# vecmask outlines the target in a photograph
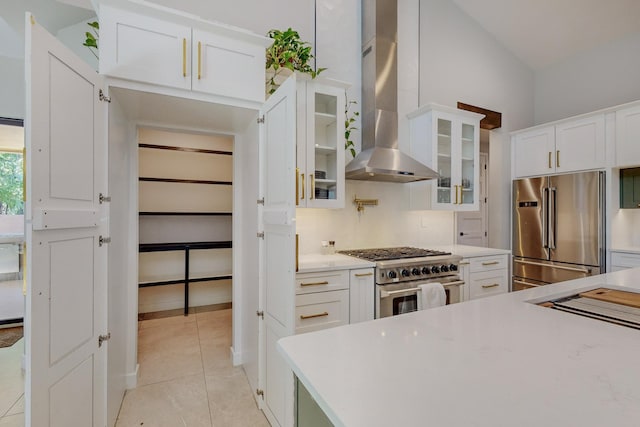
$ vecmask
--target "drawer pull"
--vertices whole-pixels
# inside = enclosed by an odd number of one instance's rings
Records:
[[[487,289],[497,287],[500,285],[497,283],[493,283],[495,284],[486,285],[482,285],[483,290],[484,289]]]
[[[300,315],[300,319],[304,320],[313,318],[324,317],[329,315],[329,313],[325,311],[326,312],[310,315]]]
[[[327,281],[323,281],[319,282],[314,282],[306,283],[302,283],[299,285],[303,287],[308,286],[314,286],[323,285],[327,285],[330,283]]]
[[[355,277],[364,277],[373,276],[373,273],[371,272],[367,273],[357,273],[356,272]]]
[[[482,262],[483,267],[484,266],[487,266],[499,264],[499,261],[491,261],[489,262]]]
[[[468,265],[471,263],[467,261],[463,261],[458,263],[460,264],[458,265]]]

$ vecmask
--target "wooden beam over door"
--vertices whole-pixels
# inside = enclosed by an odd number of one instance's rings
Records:
[[[502,127],[501,126],[501,119],[502,113],[471,105],[460,102],[457,103],[457,108],[463,110],[469,111],[486,115],[480,122],[480,128],[490,130]]]

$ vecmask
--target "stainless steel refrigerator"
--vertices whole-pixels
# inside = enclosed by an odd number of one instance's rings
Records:
[[[513,291],[517,290],[589,276],[605,272],[605,215],[604,172],[595,171],[571,174],[527,178],[513,181],[513,219],[512,223],[513,281]]]

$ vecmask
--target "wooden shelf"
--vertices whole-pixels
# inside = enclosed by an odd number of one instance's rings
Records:
[[[200,149],[184,147],[173,146],[169,146],[150,144],[138,144],[139,148],[144,148],[159,149],[176,151],[191,152],[207,154],[224,155],[233,155],[233,153],[228,151],[216,150]]]
[[[155,243],[139,244],[139,252],[150,252],[173,251],[185,250],[216,249],[232,248],[232,241],[216,241],[214,242],[211,241],[207,242],[187,242],[165,243]]]
[[[316,125],[328,126],[336,122],[336,116],[335,114],[331,114],[323,113],[316,112],[315,115]]]
[[[162,280],[152,279],[146,280],[142,280],[138,283],[139,288],[151,287],[168,285],[181,284],[185,283],[184,277],[179,278],[169,278]],[[206,282],[210,281],[231,280],[233,275],[228,274],[226,275],[217,275],[189,278],[189,283]]]
[[[233,216],[232,212],[169,212],[147,211],[142,212],[138,212],[140,216]]]
[[[139,181],[144,182],[156,182],[173,183],[196,184],[221,185],[232,185],[232,181],[220,181],[198,180],[181,179],[165,178],[141,177],[139,177]]]
[[[337,151],[338,150],[334,147],[326,146],[315,145],[314,147],[315,151],[315,154],[326,155],[335,155]]]

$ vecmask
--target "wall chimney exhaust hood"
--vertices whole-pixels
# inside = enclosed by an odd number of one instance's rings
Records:
[[[397,0],[362,0],[362,39],[364,43],[362,58],[362,151],[346,166],[345,179],[395,182],[401,183],[439,178],[437,173],[398,149],[397,77]]]

